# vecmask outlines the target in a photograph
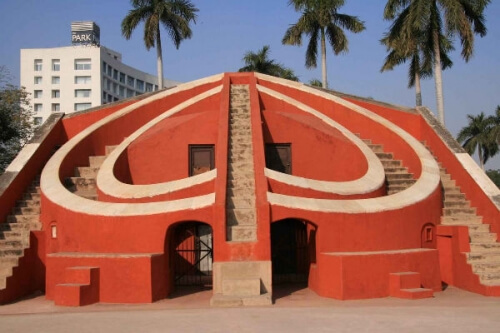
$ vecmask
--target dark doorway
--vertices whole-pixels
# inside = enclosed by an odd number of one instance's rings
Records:
[[[189,145],[189,176],[194,176],[211,170],[215,168],[214,161],[214,145]]]
[[[312,252],[315,252],[315,239],[308,239],[308,223],[300,220],[292,219],[285,219],[271,224],[271,247],[272,267],[273,285],[292,283],[300,283],[304,284],[308,283],[309,266],[313,257]],[[315,230],[310,229],[310,236],[315,237]]]
[[[274,144],[266,144],[265,152],[266,166],[268,168],[282,173],[291,174],[292,170],[291,160],[291,144],[287,143],[281,143],[277,144],[273,143]]]
[[[212,228],[207,224],[196,222],[187,222],[175,226],[173,232],[171,245],[173,249],[171,263],[172,261],[174,286],[196,286],[210,288],[212,287],[212,264],[213,260],[212,256],[213,252],[212,247]]]

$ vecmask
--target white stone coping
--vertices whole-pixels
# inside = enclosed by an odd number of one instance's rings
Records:
[[[329,126],[338,130],[341,134],[358,147],[367,160],[368,167],[367,171],[361,178],[354,180],[341,182],[316,180],[277,172],[266,168],[264,173],[268,178],[290,185],[322,192],[344,195],[351,195],[369,193],[375,191],[383,186],[385,179],[385,175],[383,166],[380,160],[370,148],[359,138],[346,128],[320,112],[294,99],[262,86],[258,85],[258,91],[273,97],[286,103],[292,105],[305,112],[312,115],[325,123]]]
[[[40,143],[32,143],[30,144],[26,144],[15,158],[9,165],[5,170],[5,172],[20,172],[31,158],[36,151],[40,145]]]
[[[126,150],[128,146],[143,134],[162,121],[192,105],[202,100],[217,94],[222,90],[222,86],[218,86],[208,91],[198,95],[172,108],[153,119],[126,138],[122,143],[115,148],[104,161],[98,172],[97,179],[97,187],[105,194],[113,197],[127,199],[135,199],[148,197],[152,197],[177,191],[210,181],[216,178],[217,174],[217,169],[202,174],[177,180],[155,184],[138,185],[123,183],[116,178],[113,171],[116,163],[120,155]]]
[[[399,136],[403,140],[414,150],[420,160],[422,168],[421,175],[415,184],[400,192],[391,195],[375,198],[343,200],[316,199],[285,195],[268,192],[267,197],[270,204],[295,209],[310,211],[345,213],[372,213],[400,209],[412,205],[425,199],[434,192],[440,183],[440,171],[437,163],[428,150],[416,139],[408,133],[390,121],[362,107],[338,97],[307,86],[301,83],[285,80],[270,76],[256,73],[258,78],[292,88],[301,90],[344,106],[349,109],[362,115],[382,125]]]
[[[51,253],[47,254],[48,257],[59,258],[93,258],[114,259],[140,258],[149,258],[163,255],[163,253],[100,253],[78,252],[57,252],[55,253]]]
[[[215,204],[215,193],[189,198],[177,200],[146,203],[114,203],[94,201],[79,196],[68,191],[61,182],[59,176],[60,166],[70,152],[83,140],[96,130],[105,125],[152,102],[180,92],[188,90],[201,85],[219,81],[223,78],[223,74],[219,74],[207,78],[180,85],[174,88],[156,94],[132,104],[98,121],[76,135],[60,148],[56,152],[48,162],[43,171],[41,177],[41,190],[48,199],[66,209],[72,211],[91,215],[104,216],[132,216],[149,215],[165,213],[183,210],[188,210],[197,209],[209,206]]]
[[[321,254],[332,256],[358,256],[381,255],[393,255],[404,254],[415,253],[436,252],[438,249],[418,248],[413,248],[411,249],[386,250],[377,251],[373,251],[351,252],[325,252]]]
[[[455,155],[459,162],[470,175],[479,186],[480,186],[487,196],[491,197],[500,196],[500,190],[486,174],[477,164],[468,153],[456,153]]]

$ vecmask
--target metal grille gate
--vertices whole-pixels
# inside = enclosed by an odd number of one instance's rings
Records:
[[[175,248],[173,261],[174,275],[174,284],[178,286],[194,286],[211,287],[212,283],[212,230],[210,226],[200,223],[187,223],[177,226],[175,231],[174,240],[174,244]]]

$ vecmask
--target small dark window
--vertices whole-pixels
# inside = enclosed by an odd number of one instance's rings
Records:
[[[277,144],[273,143],[274,144],[266,144],[265,156],[266,160],[266,167],[273,170],[284,173],[288,174],[292,174],[292,170],[291,161],[292,163],[291,154],[291,144],[287,143],[281,143]]]
[[[189,145],[189,176],[197,175],[211,170],[215,168],[214,157],[215,149],[214,145]]]

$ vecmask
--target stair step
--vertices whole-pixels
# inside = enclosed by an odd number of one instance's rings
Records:
[[[399,179],[392,179],[390,180],[392,181],[388,182],[390,187],[393,186],[397,186],[402,185],[406,188],[412,185],[417,181],[413,179],[403,179],[397,178]]]
[[[255,208],[255,202],[254,198],[244,198],[228,197],[226,204],[227,209],[246,209]]]
[[[256,226],[243,226],[237,225],[239,226],[230,226],[228,229],[228,233],[227,237],[228,241],[237,242],[252,242],[257,240],[257,230]]]
[[[13,210],[12,209],[14,215],[35,215],[40,214],[40,206],[37,206],[33,207],[14,207]]]
[[[500,273],[500,261],[496,262],[477,262],[471,263],[472,269],[473,267],[473,272],[477,274],[484,273]]]
[[[447,208],[455,208],[453,207],[460,208],[470,208],[470,202],[465,200],[453,200],[445,199],[444,203],[444,207]]]
[[[384,160],[393,160],[393,155],[392,153],[380,152],[376,152],[375,154],[379,159]]]
[[[23,200],[19,200],[16,202],[16,206],[19,207],[39,207],[40,205],[40,199],[27,199]]]
[[[469,234],[471,242],[474,243],[480,243],[484,242],[487,243],[492,242],[496,242],[497,238],[497,237],[496,233],[486,232],[474,232],[470,230],[469,229]]]
[[[19,261],[19,257],[17,256],[3,256],[5,257],[0,257],[0,266],[17,266]]]
[[[75,191],[81,190],[85,191],[96,190],[96,179],[94,178],[74,177],[70,177],[65,179],[65,184],[68,188],[74,192]]]
[[[8,215],[6,221],[8,223],[40,223],[39,214],[16,214],[14,215]]]
[[[447,216],[454,215],[462,214],[463,215],[476,215],[476,208],[463,208],[457,207],[459,208],[443,208],[443,215]]]
[[[0,248],[0,257],[19,256],[23,256],[24,254],[24,249],[6,249]]]
[[[77,167],[75,171],[75,176],[77,177],[92,178],[96,178],[99,168],[95,167]]]
[[[256,225],[255,208],[230,208],[226,209],[226,215],[227,225],[230,226],[244,225],[245,226]]]
[[[470,264],[481,263],[500,262],[500,251],[496,252],[489,252],[491,253],[485,252],[481,253],[473,252],[466,253],[467,259],[467,260]]]
[[[401,165],[401,161],[399,160],[381,160],[382,165],[385,167],[400,167]]]
[[[445,193],[444,197],[446,202],[446,200],[466,200],[465,194],[461,193]]]
[[[24,249],[23,247],[24,245],[22,241],[18,240],[0,240],[0,248],[3,249]]]
[[[106,158],[106,156],[89,156],[89,167],[94,168],[100,168],[100,167]]]
[[[489,284],[493,283],[496,284],[500,284],[500,272],[494,272],[488,273],[490,272],[480,273],[479,275],[481,283],[483,283],[485,282]]]
[[[463,225],[478,224],[482,224],[482,217],[480,216],[475,215],[471,214],[453,214],[455,215],[442,216],[441,219],[441,223],[447,225]]]
[[[500,252],[500,243],[470,243],[471,254],[472,253],[495,253]]]
[[[119,146],[115,145],[112,145],[110,146],[105,146],[105,152],[106,156],[107,156]]]
[[[404,173],[408,173],[408,171],[406,167],[398,166],[390,166],[388,167],[384,166],[384,170],[386,175],[395,173],[399,173],[403,172]]]
[[[401,173],[392,173],[386,174],[386,178],[388,181],[399,180],[401,179],[406,180],[414,180],[413,178],[413,174],[400,172]]]
[[[383,145],[379,144],[370,144],[372,143],[368,144],[368,145],[372,151],[376,153],[379,152],[384,152],[383,147]]]

